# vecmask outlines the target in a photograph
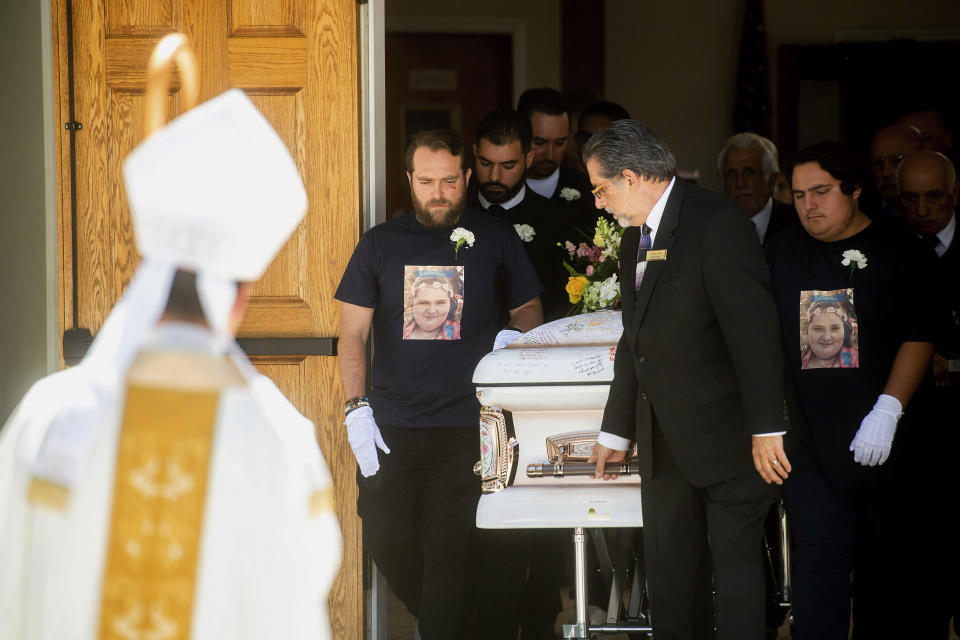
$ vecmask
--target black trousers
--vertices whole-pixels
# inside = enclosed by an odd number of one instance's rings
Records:
[[[897,593],[899,589],[913,589],[915,585],[898,584],[901,551],[890,516],[889,498],[882,489],[842,490],[835,488],[818,469],[806,467],[802,470],[795,470],[785,482],[782,491],[791,526],[793,546],[793,608],[795,627],[793,638],[797,640],[846,640],[849,634],[851,595],[853,599],[854,638],[877,639],[912,636],[901,615],[895,611],[901,600]],[[851,570],[855,576],[851,594]]]
[[[477,533],[477,565],[471,573],[477,578],[475,595],[476,609],[471,627],[471,636],[477,640],[516,640],[522,626],[522,640],[551,640],[555,637],[554,628],[557,615],[563,610],[560,589],[571,546],[569,529],[515,530],[479,529]]]
[[[653,476],[642,484],[642,507],[644,523],[644,554],[650,591],[652,619],[656,640],[763,640],[765,636],[765,582],[761,544],[764,519],[777,494],[773,485],[767,485],[755,471],[704,487],[693,486],[682,475],[656,423],[653,430]]]
[[[359,478],[358,510],[363,522],[364,544],[396,594],[419,620],[420,633],[425,640],[457,639],[462,637],[464,601],[467,578],[467,556],[474,541],[476,508],[481,484],[472,469],[480,454],[478,428],[408,428],[380,426],[381,433],[391,453],[379,452],[381,468],[372,478]]]

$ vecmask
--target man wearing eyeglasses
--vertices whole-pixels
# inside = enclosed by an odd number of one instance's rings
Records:
[[[923,148],[923,140],[920,133],[916,128],[903,124],[895,124],[883,128],[874,135],[870,148],[870,162],[875,185],[881,199],[879,212],[883,215],[899,215],[899,205],[898,200],[899,190],[896,178],[898,165],[906,155]]]
[[[765,593],[761,551],[762,523],[780,484],[791,468],[783,447],[783,368],[776,310],[769,290],[767,269],[755,231],[741,212],[725,198],[676,178],[676,163],[670,150],[650,129],[633,120],[619,120],[595,133],[583,151],[596,202],[627,228],[623,235],[620,272],[624,331],[616,352],[614,374],[595,453],[598,477],[604,476],[604,463],[622,461],[632,439],[636,439],[642,485],[645,559],[656,640],[762,640],[765,635]]]

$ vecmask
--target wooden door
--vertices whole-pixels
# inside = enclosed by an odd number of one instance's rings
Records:
[[[391,33],[386,36],[385,48],[386,140],[386,206],[387,216],[391,217],[410,206],[409,188],[404,171],[403,159],[405,150],[413,134],[422,129],[448,126],[460,132],[469,150],[473,143],[475,129],[481,118],[497,107],[512,107],[512,44],[510,35],[492,34],[425,34]]]
[[[305,181],[310,207],[306,218],[256,287],[240,336],[263,338],[318,338],[338,335],[338,311],[332,295],[359,235],[360,219],[357,5],[355,0],[53,0],[59,123],[60,296],[63,329],[84,328],[95,334],[138,264],[120,170],[124,157],[142,138],[145,74],[149,53],[162,36],[175,30],[186,34],[199,62],[201,102],[235,86],[244,89],[289,147]],[[315,422],[321,447],[334,475],[338,511],[344,539],[344,556],[340,576],[329,601],[334,638],[361,638],[363,632],[361,539],[356,511],[355,465],[341,422],[342,401],[335,358],[293,351],[293,355],[263,355],[252,358],[259,370],[271,377],[298,408]],[[180,113],[179,79],[172,78],[169,102],[170,116]],[[73,118],[80,128],[68,132],[72,101]]]

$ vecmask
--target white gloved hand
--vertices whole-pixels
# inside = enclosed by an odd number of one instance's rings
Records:
[[[898,421],[902,413],[902,406],[898,399],[886,394],[881,394],[870,413],[863,419],[862,423],[850,445],[849,450],[854,452],[854,461],[866,466],[882,465],[887,459],[891,451],[892,444]]]
[[[378,447],[385,453],[389,454],[390,450],[385,443],[373,416],[372,409],[368,406],[363,406],[349,412],[345,418],[348,434],[348,439],[363,476],[369,477],[377,473],[380,467],[377,451]]]
[[[507,346],[522,335],[522,332],[512,329],[504,329],[498,333],[494,341],[493,350],[497,350]]]

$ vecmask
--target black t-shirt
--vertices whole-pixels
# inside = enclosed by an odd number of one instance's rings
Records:
[[[410,211],[368,231],[361,237],[334,297],[343,302],[375,309],[373,320],[374,357],[372,367],[370,400],[375,418],[380,424],[404,427],[476,427],[479,407],[471,380],[474,369],[481,358],[490,351],[507,311],[527,302],[540,294],[541,287],[514,227],[484,213],[469,208],[453,228],[433,229],[423,226]],[[473,247],[464,244],[456,253],[450,234],[460,227],[474,234]]]
[[[578,219],[574,209],[543,197],[527,187],[522,201],[508,210],[493,206],[485,212],[513,225],[526,224],[533,228],[535,236],[529,241],[524,241],[523,245],[543,287],[541,295],[545,321],[561,318],[569,312],[570,304],[565,288],[569,275],[563,264],[568,255],[561,245],[568,240],[577,243],[583,241],[582,235],[577,231]],[[477,208],[481,207],[475,187],[470,192],[468,201]]]
[[[915,238],[883,220],[876,220],[850,238],[831,243],[817,241],[799,225],[787,228],[773,239],[767,249],[772,289],[779,312],[786,359],[799,399],[791,409],[796,435],[806,446],[831,482],[840,488],[856,488],[873,484],[880,467],[865,467],[854,462],[849,446],[861,423],[883,391],[900,345],[907,341],[935,342],[939,330],[933,258]],[[845,251],[858,250],[867,260],[863,269],[842,265]]]

